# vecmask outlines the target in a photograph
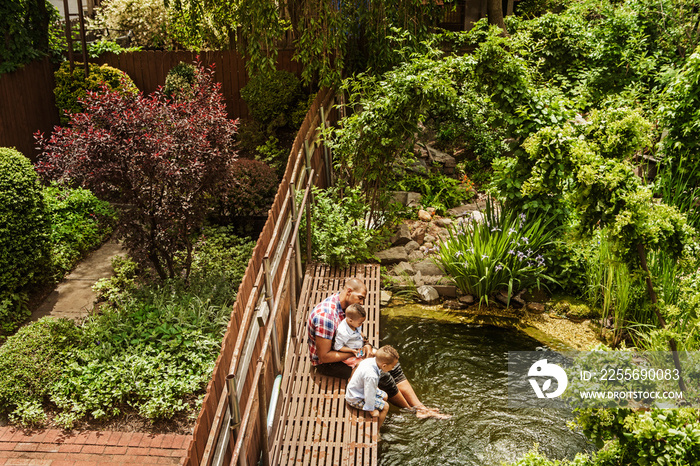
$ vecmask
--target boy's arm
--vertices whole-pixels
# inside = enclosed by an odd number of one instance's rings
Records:
[[[359,350],[354,350],[346,346],[339,347],[341,348],[336,349],[336,351],[356,354],[356,352]]]

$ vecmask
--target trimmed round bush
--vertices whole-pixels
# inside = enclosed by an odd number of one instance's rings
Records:
[[[50,246],[50,229],[41,188],[37,175],[29,159],[14,149],[0,147],[0,294],[16,292],[29,283],[48,261]]]
[[[84,108],[80,102],[86,95],[88,91],[96,92],[101,90],[104,84],[108,89],[118,91],[125,94],[136,94],[138,90],[128,74],[121,70],[106,65],[89,64],[89,77],[85,78],[83,63],[76,63],[71,74],[69,62],[64,62],[55,74],[56,86],[54,90],[56,105],[60,112],[61,124],[66,125],[70,120],[70,114],[83,112]]]
[[[6,343],[0,347],[0,412],[4,414],[14,413],[19,422],[32,413],[27,412],[26,407],[40,404],[47,399],[51,391],[52,384],[59,379],[62,372],[65,352],[80,340],[80,331],[71,320],[46,317],[21,328],[17,333],[7,339]]]

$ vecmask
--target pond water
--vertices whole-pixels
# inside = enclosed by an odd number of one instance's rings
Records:
[[[423,402],[453,416],[450,420],[421,419],[392,407],[381,431],[380,452],[380,466],[428,465],[493,466],[518,459],[537,443],[541,452],[553,459],[573,458],[577,452],[589,451],[593,448],[580,433],[570,431],[566,423],[574,418],[570,412],[547,409],[508,409],[507,392],[507,351],[534,351],[543,344],[517,330],[464,324],[450,311],[436,311],[434,307],[423,313],[419,304],[382,309],[381,344],[390,344],[398,350],[404,371]]]

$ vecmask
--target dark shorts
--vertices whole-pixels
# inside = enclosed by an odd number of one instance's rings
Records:
[[[391,372],[382,372],[379,379],[378,387],[386,392],[389,398],[391,398],[399,393],[397,384],[406,380],[406,379],[399,362]],[[315,366],[317,372],[323,375],[338,378],[349,379],[353,370],[343,362],[335,362],[333,363],[328,363]]]

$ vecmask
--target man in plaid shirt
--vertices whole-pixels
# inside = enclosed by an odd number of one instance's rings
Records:
[[[351,377],[352,369],[341,361],[354,354],[332,350],[332,343],[338,326],[345,316],[344,308],[356,303],[363,304],[365,300],[367,291],[366,287],[362,281],[356,278],[347,280],[342,290],[332,295],[316,306],[309,315],[307,326],[308,342],[311,361],[317,372],[328,376],[347,379]],[[399,362],[390,372],[382,372],[379,382],[379,387],[386,392],[391,403],[401,408],[411,408],[416,410],[419,415],[426,416],[436,413],[435,409],[428,409],[420,402],[411,385],[404,375]],[[372,346],[367,341],[363,349],[364,355],[371,355]]]

